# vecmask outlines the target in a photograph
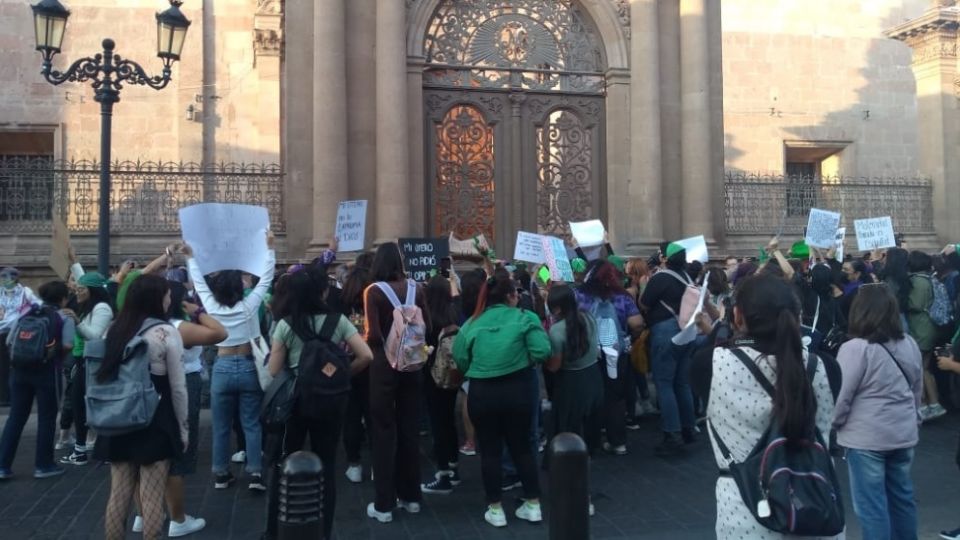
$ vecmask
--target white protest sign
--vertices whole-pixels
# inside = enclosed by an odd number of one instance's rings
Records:
[[[693,341],[699,333],[699,329],[696,324],[697,317],[703,310],[708,290],[708,285],[710,272],[707,272],[701,288],[697,306],[691,318],[682,330],[672,338],[672,342],[676,345],[680,346],[685,345]]]
[[[707,246],[704,235],[697,236],[673,242],[683,247],[686,251],[686,258],[687,262],[699,261],[700,262],[705,263],[709,262],[709,258]]]
[[[513,259],[516,261],[523,261],[542,265],[545,261],[543,245],[543,236],[536,234],[518,231],[515,245],[515,249]]]
[[[843,263],[844,257],[844,247],[846,228],[842,227],[837,230],[835,241],[835,260]]]
[[[343,252],[362,251],[365,246],[365,237],[366,217],[368,200],[355,200],[339,202],[335,233],[339,250]]]
[[[858,245],[858,251],[870,251],[874,249],[879,249],[896,247],[896,240],[891,217],[885,217],[855,220],[854,224]]]
[[[562,240],[554,237],[542,236],[541,238],[542,246],[545,262],[551,273],[551,280],[555,281],[574,282],[573,270],[566,255],[566,249]]]
[[[833,246],[835,242],[836,233],[840,225],[841,216],[839,213],[816,209],[812,209],[809,216],[805,241],[808,246],[827,249]]]
[[[69,252],[71,245],[70,233],[63,221],[56,215],[52,219],[53,230],[49,265],[56,273],[59,278],[63,278],[69,274],[70,264]]]
[[[265,268],[267,257],[266,233],[269,228],[269,216],[266,208],[256,206],[233,204],[205,203],[182,208],[179,212],[183,241],[190,245],[199,268],[205,274],[223,270],[237,269],[259,276]]]
[[[583,222],[569,222],[572,237],[576,240],[580,247],[589,247],[600,246],[604,244],[605,230],[603,223],[599,220],[592,220]]]

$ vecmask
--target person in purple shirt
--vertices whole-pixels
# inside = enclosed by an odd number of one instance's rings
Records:
[[[839,444],[846,448],[854,510],[861,523],[864,538],[917,538],[917,512],[910,472],[918,439],[923,375],[920,350],[914,339],[904,332],[897,301],[890,288],[884,285],[862,285],[851,307],[848,332],[852,339],[841,346],[837,359],[842,371],[842,385],[835,407],[833,423]]]
[[[599,302],[609,301],[616,311],[619,329],[624,333],[628,343],[639,334],[643,326],[643,319],[636,303],[624,289],[622,285],[622,277],[617,269],[610,262],[603,260],[594,260],[587,266],[583,285],[575,291],[578,306],[581,311],[594,315]],[[635,380],[630,371],[628,350],[622,350],[617,361],[617,378],[611,378],[605,366],[606,362],[599,363],[604,373],[604,403],[602,417],[606,432],[607,441],[603,446],[604,450],[619,455],[627,454],[626,443],[627,415],[634,412],[626,410],[627,394],[635,391]]]

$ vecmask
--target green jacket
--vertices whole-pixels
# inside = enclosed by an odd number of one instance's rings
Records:
[[[544,361],[551,355],[551,343],[537,316],[532,312],[499,304],[490,307],[478,317],[470,319],[460,330],[455,340],[453,350],[454,359],[460,371],[468,378],[484,379],[504,376]]]
[[[917,274],[911,274],[910,279],[912,286],[909,296],[909,303],[906,317],[909,325],[909,333],[917,343],[921,351],[926,353],[933,350],[936,345],[937,330],[928,312],[934,300],[933,285],[929,276]]]

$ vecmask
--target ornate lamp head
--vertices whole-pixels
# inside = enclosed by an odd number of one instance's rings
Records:
[[[163,60],[165,66],[169,67],[172,62],[179,60],[184,43],[187,30],[191,23],[178,8],[184,3],[180,0],[170,0],[170,6],[167,10],[156,14],[158,43],[157,44],[158,57]]]
[[[61,52],[61,46],[65,32],[66,25],[70,12],[57,0],[43,0],[31,6],[34,17],[36,45],[36,49],[42,53],[45,61],[50,61],[55,54]]]

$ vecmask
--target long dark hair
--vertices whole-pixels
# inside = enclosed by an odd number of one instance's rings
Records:
[[[328,280],[326,274],[321,270],[315,267],[308,267],[289,276],[287,287],[286,318],[296,334],[300,336],[308,336],[318,332],[320,328],[314,328],[313,317],[322,314],[332,315],[323,298],[328,286]]]
[[[169,289],[167,280],[161,276],[145,274],[135,278],[128,288],[124,304],[109,330],[107,334],[105,356],[96,377],[99,382],[109,381],[115,378],[124,359],[123,355],[127,344],[139,331],[144,322],[149,318],[166,320],[166,314],[163,307],[164,299]]]
[[[112,299],[105,287],[88,287],[89,296],[86,301],[79,303],[77,314],[78,318],[82,319],[91,313],[97,305],[103,303],[110,307],[112,313],[116,315],[116,309]]]
[[[290,274],[285,273],[278,277],[275,283],[273,293],[270,302],[270,310],[274,320],[278,321],[289,315],[290,291],[289,293]]]
[[[510,294],[517,294],[515,284],[508,271],[502,268],[498,268],[493,274],[495,275],[482,284],[474,316],[478,316],[489,307],[500,304],[504,304],[508,301]]]
[[[227,307],[232,307],[242,300],[244,296],[244,287],[242,279],[243,273],[239,270],[225,270],[214,275],[205,277],[211,292],[215,300],[220,304]]]
[[[183,302],[186,296],[187,291],[185,286],[180,282],[167,279],[168,285],[171,295],[171,303],[166,315],[167,320],[182,320],[187,319],[183,309]]]
[[[373,282],[388,282],[399,281],[405,278],[405,274],[403,264],[403,258],[397,243],[393,242],[389,242],[379,246],[376,251],[371,269],[371,278]]]
[[[441,330],[458,322],[458,315],[452,301],[450,284],[447,278],[439,275],[432,278],[426,285],[425,295],[431,327],[429,332],[431,336],[438,335]]]
[[[580,312],[573,289],[566,285],[559,285],[551,288],[548,295],[547,303],[550,311],[558,311],[561,318],[565,321],[566,331],[564,350],[569,358],[578,359],[585,355],[591,345],[588,340],[588,335],[585,315]]]
[[[909,278],[908,261],[909,256],[907,251],[901,248],[890,248],[887,252],[882,271],[879,277],[882,281],[891,285],[895,291],[899,306],[902,312],[906,311],[909,305],[909,296],[912,290],[912,284]]]
[[[759,346],[772,351],[776,358],[776,380],[773,401],[773,415],[785,437],[791,442],[810,437],[815,420],[817,405],[811,385],[807,378],[799,322],[800,304],[790,285],[779,278],[763,275],[758,275],[745,279],[736,290],[736,303],[746,325],[746,333],[758,342]]]
[[[341,295],[341,302],[344,309],[348,311],[363,312],[363,294],[366,289],[372,282],[370,278],[371,271],[368,267],[357,264],[349,270],[343,284]]]
[[[475,314],[481,290],[486,280],[486,275],[483,269],[478,268],[467,272],[462,275],[460,280],[461,296],[460,294],[461,308],[461,313],[463,320]]]

